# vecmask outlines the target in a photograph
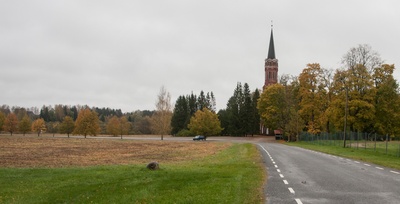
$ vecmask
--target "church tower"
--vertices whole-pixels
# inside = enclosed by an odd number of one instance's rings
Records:
[[[269,46],[267,59],[266,57],[265,62],[265,78],[264,89],[268,86],[272,84],[276,84],[278,81],[278,61],[275,56],[274,42],[273,37],[273,29],[271,24],[271,32]]]

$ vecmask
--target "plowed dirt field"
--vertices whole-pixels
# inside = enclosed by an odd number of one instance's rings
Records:
[[[29,137],[8,136],[10,137],[0,137],[0,167],[65,167],[124,164],[146,164],[152,161],[156,161],[160,163],[177,163],[185,161],[198,159],[215,154],[219,151],[230,146],[230,143],[198,142],[153,141],[147,141],[107,139],[53,138]]]

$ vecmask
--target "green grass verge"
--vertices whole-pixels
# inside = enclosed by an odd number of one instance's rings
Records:
[[[400,141],[392,141],[388,142],[382,141],[376,141],[357,140],[359,141],[351,140],[347,140],[346,143],[346,147],[357,149],[362,149],[385,154],[396,156],[400,156]],[[315,138],[315,140],[313,141],[308,141],[306,142],[311,143],[317,145],[323,145],[334,146],[343,147],[343,140],[335,140],[323,139],[319,140]]]
[[[235,144],[229,148],[217,154],[198,161],[193,161],[180,164],[160,164],[160,169],[155,171],[147,170],[144,165],[127,165],[63,168],[0,168],[0,203],[263,203],[262,187],[265,180],[265,175],[257,148],[251,144]]]
[[[361,148],[357,149],[353,148],[345,148],[337,146],[332,146],[320,145],[304,142],[289,142],[291,143],[284,143],[291,146],[296,146],[317,151],[326,153],[339,156],[353,159],[372,163],[400,170],[400,158],[392,155],[387,155],[383,153],[379,152],[374,152],[370,150],[366,150]]]

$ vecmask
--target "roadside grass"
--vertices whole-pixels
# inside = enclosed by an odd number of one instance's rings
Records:
[[[146,169],[144,165],[120,165],[60,168],[0,168],[0,203],[263,203],[263,192],[262,187],[266,178],[259,153],[254,144],[233,144],[232,146],[220,152],[202,159],[175,164],[160,164],[160,169],[154,171]]]
[[[356,140],[347,140],[346,144],[346,148],[347,147],[353,148],[358,150],[361,149],[372,151],[395,156],[400,156],[400,141],[392,141],[388,142],[382,141],[378,141]],[[342,147],[343,145],[343,140],[330,140],[323,139],[319,140],[309,141],[307,142],[310,143],[317,145],[324,145]]]
[[[376,164],[400,170],[400,157],[398,157],[380,152],[374,152],[369,149],[357,148],[359,149],[351,148],[345,148],[337,146],[321,145],[314,144],[306,142],[290,142],[285,144],[313,150],[326,153],[343,157],[358,160]]]

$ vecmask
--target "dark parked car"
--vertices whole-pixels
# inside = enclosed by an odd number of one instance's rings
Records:
[[[198,140],[202,140],[205,141],[206,139],[206,137],[202,135],[198,135],[193,138],[194,141]]]

